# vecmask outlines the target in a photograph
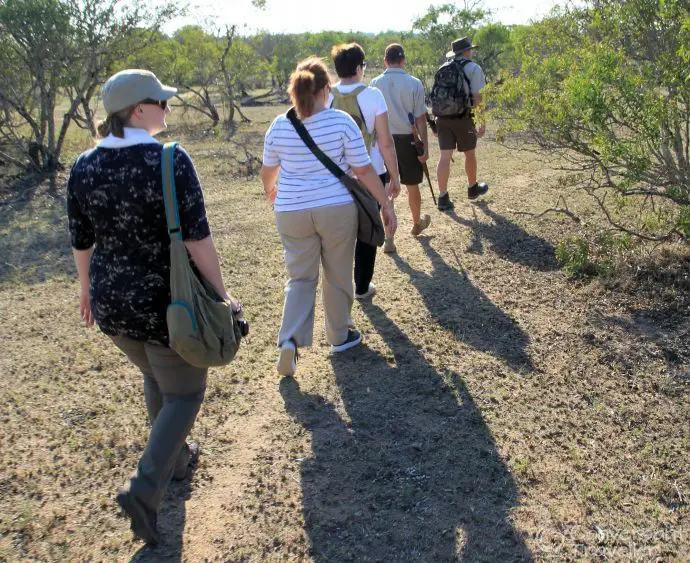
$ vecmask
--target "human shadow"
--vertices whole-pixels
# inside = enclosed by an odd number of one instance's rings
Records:
[[[449,217],[459,224],[472,229],[472,239],[466,251],[483,255],[485,241],[490,245],[491,250],[506,260],[516,263],[541,271],[552,271],[558,268],[555,256],[554,246],[546,240],[531,234],[516,224],[490,209],[489,205],[482,200],[470,206],[474,218],[468,219],[460,216],[453,210],[446,213]],[[479,220],[476,211],[477,207],[485,215],[491,219],[489,223]]]
[[[294,378],[284,378],[279,386],[288,412],[311,433],[313,455],[302,463],[301,478],[305,527],[311,541],[312,561],[399,561],[422,562],[467,561],[532,561],[532,556],[522,537],[510,523],[510,513],[518,504],[518,490],[506,464],[501,458],[491,434],[459,373],[437,371],[424,357],[419,348],[375,305],[365,303],[362,308],[391,350],[385,357],[364,344],[349,353],[334,355],[331,360],[349,422],[343,421],[333,405],[318,396],[302,392]]]
[[[186,501],[191,498],[193,489],[192,476],[193,478],[193,467],[187,478],[181,482],[171,482],[168,487],[158,517],[158,528],[162,541],[154,548],[143,546],[132,556],[129,563],[178,562],[183,560],[182,553],[184,542],[184,531],[186,519]]]
[[[522,372],[535,370],[532,361],[525,349],[531,339],[512,319],[490,300],[488,296],[471,282],[465,272],[451,268],[431,245],[429,237],[419,237],[418,240],[431,261],[433,268],[431,275],[415,269],[397,254],[393,255],[394,262],[400,271],[408,275],[413,286],[417,288],[424,301],[426,307],[434,320],[447,330],[452,331],[456,338],[479,351],[486,352],[507,363],[513,369]]]

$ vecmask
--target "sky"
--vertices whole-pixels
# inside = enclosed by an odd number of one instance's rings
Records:
[[[169,23],[164,29],[167,33],[187,24],[205,24],[221,28],[228,24],[237,24],[241,34],[249,34],[260,29],[276,33],[291,33],[314,32],[326,30],[376,32],[388,30],[410,30],[412,21],[417,17],[423,15],[431,4],[444,4],[444,0],[433,2],[412,0],[267,0],[265,10],[252,7],[251,0],[191,0],[190,15],[183,19],[179,18]],[[506,24],[521,24],[544,15],[556,4],[556,0],[484,0],[483,7],[492,11],[492,20]],[[337,13],[336,17],[328,15]]]

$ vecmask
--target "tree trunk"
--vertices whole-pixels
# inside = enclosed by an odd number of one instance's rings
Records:
[[[209,111],[213,124],[213,126],[217,125],[220,120],[220,116],[212,100],[209,92],[207,88],[203,88],[204,102]]]

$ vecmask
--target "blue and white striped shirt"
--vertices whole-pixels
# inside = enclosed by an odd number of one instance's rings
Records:
[[[281,166],[278,183],[277,195],[274,208],[276,212],[293,211],[352,203],[352,198],[347,189],[328,169],[323,166],[303,142],[286,115],[280,115],[274,121],[266,133],[263,160],[265,166]],[[371,163],[360,131],[353,119],[347,114],[339,110],[326,109],[303,120],[304,125],[318,146],[346,173],[351,174],[351,167],[362,167]]]

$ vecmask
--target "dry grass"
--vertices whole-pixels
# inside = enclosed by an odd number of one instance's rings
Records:
[[[458,204],[455,215],[433,213],[429,236],[413,240],[405,202],[399,204],[398,256],[379,255],[375,279],[379,292],[371,304],[356,304],[352,316],[365,335],[365,345],[335,358],[328,355],[319,306],[315,347],[304,352],[296,379],[278,380],[273,367],[285,277],[280,244],[258,180],[247,175],[244,147],[259,156],[263,131],[280,108],[249,108],[254,124],[238,126],[231,137],[186,120],[177,120],[168,136],[181,139],[196,161],[227,282],[245,305],[253,330],[237,360],[224,369],[212,370],[207,397],[192,435],[202,443],[202,459],[190,484],[171,487],[159,521],[166,541],[156,550],[142,550],[116,512],[112,494],[133,468],[148,435],[139,374],[103,336],[80,326],[76,311],[78,290],[70,260],[63,204],[39,191],[33,199],[3,209],[0,224],[0,339],[4,348],[0,361],[0,457],[0,560],[378,561],[639,560],[689,560],[690,554],[689,474],[690,427],[688,295],[681,285],[649,278],[665,290],[641,293],[628,282],[616,288],[570,283],[554,264],[553,249],[558,239],[575,227],[566,217],[514,218],[509,210],[539,210],[554,204],[560,192],[554,171],[487,141],[480,146],[480,167],[492,190],[484,205],[464,203],[459,161],[454,166],[451,191]]]

